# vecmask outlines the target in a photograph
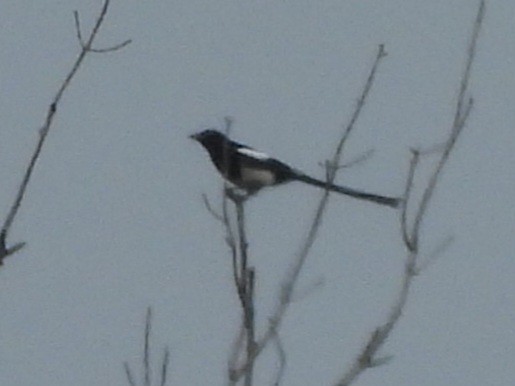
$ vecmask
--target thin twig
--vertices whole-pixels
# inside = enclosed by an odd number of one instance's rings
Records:
[[[85,57],[92,49],[92,45],[103,22],[109,6],[110,0],[105,0],[99,15],[91,32],[87,40],[84,43],[79,28],[77,31],[77,36],[81,46],[81,50],[71,69],[65,78],[54,97],[48,108],[43,126],[39,131],[39,139],[30,160],[18,189],[15,199],[9,210],[5,220],[0,231],[0,265],[4,258],[22,248],[25,243],[18,243],[14,246],[10,248],[6,248],[6,241],[9,231],[23,200],[27,187],[32,175],[34,168],[39,157],[51,126],[59,104],[64,93],[82,64]],[[78,13],[74,12],[77,27],[79,25]],[[124,42],[126,46],[129,42]]]
[[[117,51],[123,48],[129,44],[132,43],[132,39],[129,39],[110,47],[102,48],[91,48],[90,47],[89,52],[98,53],[107,53]]]
[[[295,292],[290,299],[292,303],[301,301],[307,298],[315,293],[315,292],[326,284],[326,278],[322,276],[303,287],[305,288],[299,289],[297,288]]]
[[[405,244],[410,251],[414,251],[414,245],[408,230],[409,226],[407,218],[408,206],[409,201],[410,203],[411,194],[413,187],[414,178],[415,172],[420,156],[419,150],[412,149],[411,154],[412,152],[408,174],[404,195],[403,194],[401,217],[401,229],[403,240]]]
[[[468,88],[471,69],[475,57],[478,38],[485,12],[485,1],[481,0],[472,33],[472,36],[467,51],[467,58],[464,70],[460,84],[458,99],[456,107],[454,119],[451,131],[451,135],[444,150],[436,169],[429,182],[427,188],[424,192],[420,205],[415,217],[413,228],[413,234],[418,234],[421,223],[435,189],[436,183],[447,160],[461,132],[464,127],[473,105],[473,99],[468,97],[465,107],[464,106],[466,93]]]
[[[340,168],[349,168],[360,165],[371,159],[375,151],[374,149],[370,149],[350,160],[342,165],[337,166]]]
[[[161,379],[160,386],[164,386],[166,385],[168,369],[170,355],[169,348],[165,347],[164,351],[162,364],[161,369]]]
[[[344,134],[340,140],[336,149],[333,159],[333,164],[338,165],[340,160],[343,153],[343,148],[350,134],[353,130],[355,124],[360,115],[362,110],[365,105],[366,99],[374,82],[378,66],[379,66],[380,62],[387,54],[384,49],[384,45],[380,43],[376,57],[371,70],[368,77],[361,95],[357,102],[357,104],[353,114],[345,130]]]
[[[134,380],[134,378],[130,369],[128,362],[124,362],[124,366],[125,372],[129,386],[136,386],[136,384]]]
[[[143,382],[144,386],[150,386],[151,384],[150,358],[150,339],[152,319],[152,311],[151,307],[148,307],[147,310],[145,325],[144,344],[143,366],[143,370],[144,375]]]
[[[74,13],[74,18],[76,30],[77,38],[82,48],[83,46],[84,48],[85,44],[82,38],[82,34],[81,31],[79,14],[77,10],[75,10]]]
[[[224,217],[213,208],[206,194],[204,192],[202,195],[203,202],[206,208],[211,215],[218,221],[223,223],[224,221]]]
[[[372,157],[375,152],[375,150],[374,149],[370,149],[358,155],[346,162],[340,165],[335,166],[338,170],[343,169],[345,169],[360,165],[367,161]],[[319,162],[318,165],[327,169],[327,161],[323,162]]]
[[[245,335],[246,331],[243,321],[240,325],[239,332],[234,341],[231,347],[228,363],[228,368],[230,372],[232,369],[236,368],[238,361],[239,361],[245,339]],[[233,380],[233,376],[229,373],[229,380],[228,384],[231,386],[235,385],[235,382]]]
[[[279,302],[273,313],[268,327],[262,336],[257,342],[253,357],[249,358],[237,369],[232,369],[231,374],[234,381],[239,380],[253,364],[254,361],[268,344],[280,327],[286,312],[291,302],[292,296],[295,289],[298,278],[316,238],[329,197],[329,192],[326,188],[321,198],[316,211],[306,239],[290,269],[286,274],[281,286],[279,298]],[[339,165],[341,158],[344,145],[353,130],[362,110],[366,103],[367,97],[373,84],[379,63],[386,55],[383,45],[380,45],[371,70],[366,82],[364,88],[349,122],[346,126],[327,169],[327,178],[328,184],[333,183],[338,168],[332,165]]]
[[[444,254],[450,246],[454,243],[455,239],[456,238],[452,235],[446,237],[443,241],[437,244],[436,246],[428,255],[422,262],[422,260],[417,264],[416,273],[417,275],[425,270]]]
[[[279,386],[281,383],[284,376],[287,364],[287,360],[286,353],[284,349],[283,345],[278,333],[274,334],[274,335],[272,340],[277,351],[279,360],[279,366],[273,386]]]

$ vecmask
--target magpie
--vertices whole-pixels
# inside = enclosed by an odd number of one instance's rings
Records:
[[[397,198],[383,196],[369,193],[342,186],[335,185],[309,176],[300,171],[295,169],[284,163],[252,148],[232,140],[222,133],[213,129],[208,129],[189,136],[194,140],[198,141],[208,152],[213,163],[224,178],[250,195],[267,186],[273,186],[293,181],[299,181],[338,193],[392,207],[397,207],[401,200]]]

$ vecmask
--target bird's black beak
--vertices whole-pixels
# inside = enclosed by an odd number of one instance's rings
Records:
[[[198,140],[198,133],[194,134],[193,134],[189,136],[189,138],[194,140]]]

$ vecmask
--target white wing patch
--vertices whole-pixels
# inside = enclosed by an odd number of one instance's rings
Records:
[[[237,153],[238,152],[244,155],[260,160],[266,160],[271,159],[269,158],[271,157],[264,153],[257,151],[256,150],[244,147],[242,147],[237,149]]]

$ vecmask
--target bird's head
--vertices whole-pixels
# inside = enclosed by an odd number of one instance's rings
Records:
[[[207,129],[189,136],[190,138],[195,140],[202,144],[204,147],[208,147],[210,145],[220,145],[227,140],[226,136],[222,133],[216,130],[212,129]]]

